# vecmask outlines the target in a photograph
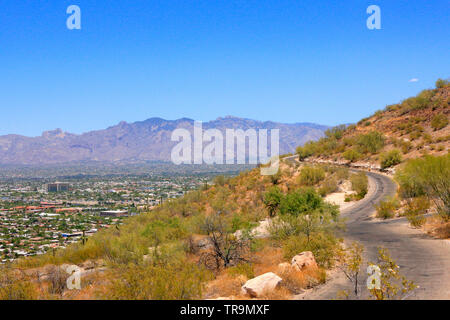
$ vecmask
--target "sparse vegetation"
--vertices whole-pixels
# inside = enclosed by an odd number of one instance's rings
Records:
[[[450,219],[450,154],[442,156],[426,156],[421,159],[417,159],[409,160],[396,174],[396,179],[400,186],[400,193],[403,198],[412,198],[422,196],[427,196],[436,206],[441,216],[446,219]]]
[[[307,186],[313,186],[322,181],[325,179],[325,171],[320,167],[308,166],[306,166],[301,169],[299,179],[300,184]]]
[[[447,116],[445,114],[439,113],[441,114],[437,114],[432,118],[431,123],[431,127],[435,130],[439,130],[444,128],[448,125],[449,121]]]
[[[382,169],[386,169],[386,168],[394,166],[398,164],[402,161],[402,157],[400,151],[395,149],[393,149],[388,152],[382,153],[380,156],[380,164]]]
[[[357,199],[362,199],[367,194],[368,190],[368,180],[367,175],[363,172],[358,172],[357,174],[353,174],[350,176],[350,180],[352,185],[352,190],[356,191],[356,195]]]
[[[411,294],[413,290],[417,288],[415,284],[400,273],[400,268],[391,257],[387,249],[383,248],[379,248],[378,253],[378,262],[370,264],[376,267],[373,268],[374,272],[379,274],[369,278],[373,287],[369,290],[372,297],[377,300],[391,300],[402,299]],[[379,275],[380,282],[376,281]]]
[[[399,203],[397,199],[394,197],[392,198],[388,198],[381,201],[375,206],[377,213],[377,217],[383,219],[388,219],[394,217],[396,211],[399,207]]]

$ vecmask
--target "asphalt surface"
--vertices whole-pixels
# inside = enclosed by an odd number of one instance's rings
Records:
[[[364,257],[366,262],[362,268],[362,273],[359,280],[360,284],[361,299],[369,299],[369,293],[366,286],[367,277],[366,270],[368,261],[376,263],[378,248],[383,247],[388,249],[391,256],[400,267],[400,272],[419,286],[409,295],[402,298],[407,299],[450,299],[450,241],[434,239],[425,234],[421,231],[410,227],[405,217],[386,220],[375,219],[371,217],[375,213],[374,205],[384,198],[395,194],[397,186],[389,177],[378,173],[366,172],[372,187],[370,191],[365,198],[346,210],[341,211],[341,215],[346,221],[347,230],[343,235],[347,244],[355,240],[364,245],[365,249]],[[336,299],[340,290],[352,290],[352,285],[342,272],[337,271],[327,283],[298,296],[297,299]]]

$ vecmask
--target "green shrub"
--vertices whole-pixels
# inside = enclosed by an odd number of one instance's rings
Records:
[[[347,149],[343,154],[344,159],[348,160],[348,161],[352,162],[356,161],[360,159],[362,155],[357,151],[353,149]]]
[[[176,263],[178,264],[160,265],[137,265],[131,264],[121,268],[118,275],[112,275],[113,279],[107,288],[106,298],[113,300],[175,300],[198,299],[201,297],[206,281],[211,279],[211,274],[195,264],[184,262]]]
[[[282,200],[280,206],[280,213],[284,215],[285,214],[296,216],[306,213],[308,213],[320,208],[324,205],[323,199],[320,196],[314,189],[310,188],[305,188],[287,194]]]
[[[431,123],[431,127],[435,130],[439,130],[446,127],[447,126],[449,122],[448,117],[444,114],[440,113],[442,114],[437,114],[432,118]]]
[[[380,157],[380,164],[382,169],[384,169],[398,164],[402,161],[402,157],[400,151],[395,149],[381,154]]]
[[[316,142],[312,141],[310,141],[301,146],[297,147],[296,152],[299,156],[299,159],[302,160],[313,155],[317,152],[317,149]]]
[[[418,110],[426,108],[430,103],[434,93],[432,90],[422,90],[416,97],[412,97],[407,99],[403,101],[402,106],[402,111],[405,113],[414,110]]]
[[[243,275],[247,277],[247,279],[251,279],[255,277],[253,265],[249,263],[240,263],[235,266],[231,267],[227,269],[227,272],[232,275]]]
[[[336,176],[338,180],[344,180],[348,179],[349,175],[349,171],[348,168],[342,167],[344,168],[337,168],[336,172]]]
[[[284,257],[289,260],[296,255],[304,251],[311,251],[314,255],[315,259],[319,266],[326,268],[330,268],[334,265],[335,257],[339,249],[339,242],[337,238],[333,236],[333,234],[326,232],[318,232],[313,234],[309,241],[306,236],[290,236],[283,244],[283,249]]]
[[[430,201],[425,195],[420,197],[414,198],[407,202],[405,214],[407,218],[411,225],[415,227],[419,227],[423,225],[426,220],[424,216],[427,210],[430,206]]]
[[[346,126],[344,125],[341,125],[334,127],[325,131],[325,133],[326,137],[331,138],[335,138],[333,139],[339,140],[342,138],[344,133],[346,129]]]
[[[443,88],[447,86],[449,86],[450,82],[448,80],[440,79],[440,78],[436,81],[435,86],[436,84],[436,88]]]
[[[37,288],[35,284],[23,274],[17,270],[13,270],[6,266],[0,266],[0,300],[34,300],[38,299]]]
[[[276,186],[275,186],[271,188],[264,194],[264,201],[263,199],[264,204],[269,212],[269,216],[272,217],[275,215],[279,208],[283,195],[280,189]]]
[[[376,131],[371,131],[371,132],[359,136],[357,140],[357,144],[360,152],[363,153],[369,153],[367,152],[374,154],[378,152],[381,148],[383,148],[385,140],[383,135],[380,133]]]
[[[306,166],[301,169],[299,177],[299,182],[303,185],[308,186],[312,186],[324,180],[325,176],[325,172],[323,168],[319,167]]]
[[[405,163],[396,173],[395,178],[400,186],[400,193],[403,198],[411,198],[424,195],[433,200],[437,206],[440,213],[446,218],[450,218],[450,154],[440,156],[430,156],[428,155],[423,158],[417,159],[412,159]]]
[[[368,191],[368,179],[365,173],[361,171],[356,174],[352,174],[350,178],[350,179],[352,186],[352,190],[356,192],[357,199],[361,199],[364,198]]]
[[[318,190],[319,194],[323,197],[326,196],[326,195],[334,192],[337,191],[338,187],[337,179],[334,177],[330,177],[330,178],[325,179],[321,186]]]
[[[377,216],[378,218],[387,219],[394,217],[395,213],[399,206],[398,200],[395,198],[387,198],[387,199],[380,201],[378,205],[375,206],[377,212]]]

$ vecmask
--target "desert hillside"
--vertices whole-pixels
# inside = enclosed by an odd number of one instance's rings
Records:
[[[450,145],[450,126],[448,126],[450,113],[450,83],[445,80],[437,80],[435,89],[424,90],[414,97],[408,98],[399,103],[390,105],[353,125],[336,127],[327,131],[325,137],[316,142],[309,142],[296,150],[301,159],[311,158],[309,159],[335,161],[340,163],[367,164],[385,169],[399,164],[404,160],[423,156],[427,154],[442,155],[447,153]]]

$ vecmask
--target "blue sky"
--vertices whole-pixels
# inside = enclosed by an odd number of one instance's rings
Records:
[[[279,0],[218,1],[208,0],[177,1],[167,0],[104,0],[90,1],[28,0],[14,1],[0,0],[0,134],[17,133],[31,136],[40,135],[42,131],[59,127],[66,131],[77,133],[108,127],[122,120],[130,122],[156,117],[171,119],[186,117],[205,121],[228,115],[284,122],[312,122],[330,125],[354,122],[385,106],[434,86],[435,79],[450,77],[450,2],[446,0],[347,1]],[[82,30],[66,29],[66,7],[76,3],[81,9]],[[366,9],[371,3],[381,7],[381,30],[369,30],[366,26]]]

